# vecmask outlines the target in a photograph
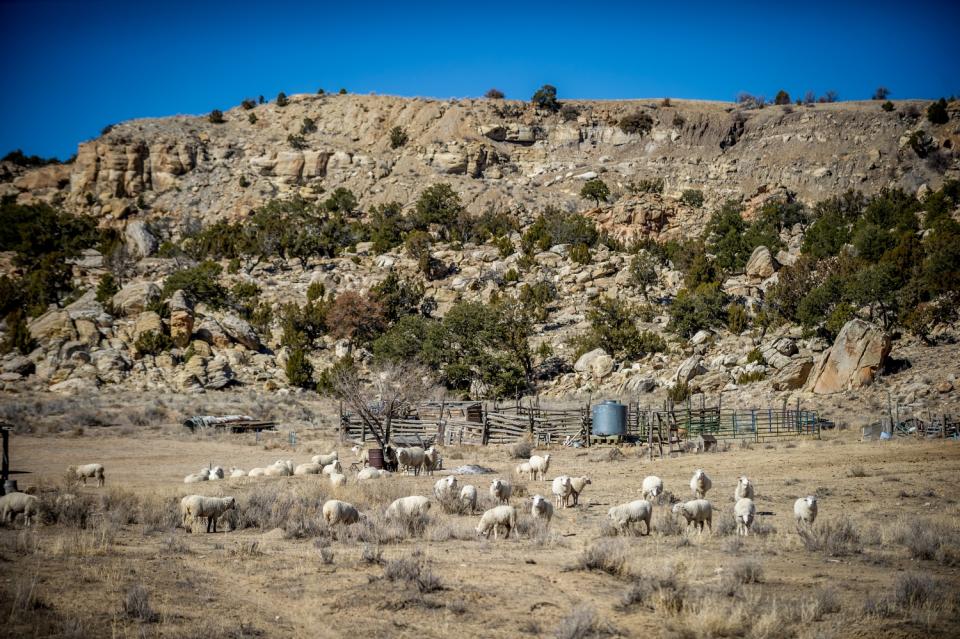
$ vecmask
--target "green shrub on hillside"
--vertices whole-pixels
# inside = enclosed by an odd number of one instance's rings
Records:
[[[683,337],[690,337],[701,329],[708,329],[726,325],[728,299],[726,295],[717,284],[702,284],[693,289],[683,288],[672,302],[670,309],[670,322],[667,329]]]
[[[557,91],[555,87],[546,83],[532,95],[531,101],[536,107],[555,112],[559,111],[561,105],[557,98]]]
[[[288,382],[291,386],[303,388],[314,388],[315,384],[313,381],[313,366],[307,358],[305,351],[301,348],[292,348],[285,365],[285,372]]]
[[[702,191],[695,189],[686,189],[681,193],[680,202],[693,208],[699,208],[703,206],[705,199]]]
[[[630,134],[635,134],[646,135],[652,128],[654,123],[652,117],[648,114],[644,112],[636,112],[624,116],[618,123],[619,128],[625,133]]]
[[[945,99],[941,97],[939,100],[930,104],[927,109],[927,119],[934,124],[946,124],[949,120],[949,114],[947,110],[947,103]]]
[[[398,126],[394,126],[390,132],[390,145],[392,149],[397,149],[403,147],[408,142],[409,138],[405,128]]]
[[[188,297],[196,302],[201,302],[215,308],[220,308],[227,304],[229,295],[227,290],[219,281],[222,269],[217,263],[210,261],[205,261],[195,267],[183,269],[175,272],[168,276],[164,283],[162,298],[167,299],[177,290],[183,290]]]
[[[580,196],[585,199],[593,199],[598,207],[602,201],[606,201],[610,195],[610,190],[606,183],[598,178],[589,180],[585,183],[580,192]]]

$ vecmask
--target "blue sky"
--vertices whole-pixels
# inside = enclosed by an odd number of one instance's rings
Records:
[[[352,92],[445,97],[478,96],[495,85],[512,98],[526,99],[543,83],[556,85],[560,98],[627,98],[664,97],[730,100],[741,90],[771,97],[782,87],[794,96],[835,89],[842,99],[867,99],[879,84],[891,88],[893,98],[931,98],[960,93],[960,69],[956,30],[960,20],[960,1],[778,2],[566,2],[508,3],[338,1],[334,2],[144,2],[0,0],[0,39],[5,97],[0,103],[0,155],[14,148],[45,156],[69,157],[80,141],[96,136],[105,125],[137,117],[206,112],[235,105],[243,98],[346,88]]]

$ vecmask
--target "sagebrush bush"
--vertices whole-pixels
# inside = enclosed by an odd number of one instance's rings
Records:
[[[618,541],[604,539],[593,544],[584,550],[578,559],[576,567],[581,570],[598,570],[614,576],[622,576],[627,574],[627,556],[626,547]]]
[[[849,518],[842,516],[836,520],[818,523],[816,527],[810,530],[800,528],[799,533],[804,544],[808,550],[822,552],[830,556],[844,556],[859,553],[862,549],[861,538],[858,528]]]

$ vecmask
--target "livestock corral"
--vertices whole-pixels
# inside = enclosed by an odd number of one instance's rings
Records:
[[[0,529],[0,635],[21,637],[345,637],[605,637],[923,637],[960,635],[960,508],[956,486],[960,473],[960,446],[953,440],[904,439],[864,443],[850,430],[824,431],[821,438],[792,441],[727,440],[707,452],[678,452],[650,458],[642,447],[597,445],[585,449],[522,441],[501,445],[439,445],[442,468],[358,480],[358,453],[331,428],[299,432],[295,444],[286,433],[194,432],[172,425],[122,436],[105,427],[93,433],[15,434],[12,443],[17,482],[36,496],[36,514],[28,527],[22,515]]]

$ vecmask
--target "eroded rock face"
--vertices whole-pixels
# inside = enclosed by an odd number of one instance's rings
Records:
[[[614,364],[613,360],[603,349],[599,348],[582,355],[574,365],[574,370],[579,373],[590,374],[599,379],[601,379],[612,372]]]
[[[833,344],[820,358],[810,375],[807,388],[817,394],[826,394],[859,388],[871,384],[889,354],[891,347],[890,337],[877,326],[855,318],[844,325]]]
[[[170,314],[169,324],[170,326],[170,335],[174,343],[178,346],[185,347],[190,341],[193,333],[194,323],[193,305],[182,290],[178,290],[173,293],[168,303]]]
[[[801,389],[806,382],[813,367],[814,363],[813,358],[806,357],[794,360],[779,370],[771,382],[772,389],[779,391]]]
[[[777,266],[768,248],[764,246],[757,246],[751,255],[746,266],[745,271],[748,278],[754,281],[762,281],[773,275],[776,271]]]
[[[161,294],[161,289],[154,282],[134,282],[126,285],[117,293],[113,297],[111,301],[114,308],[118,310],[125,315],[135,315],[144,311],[150,302],[159,298]]]

